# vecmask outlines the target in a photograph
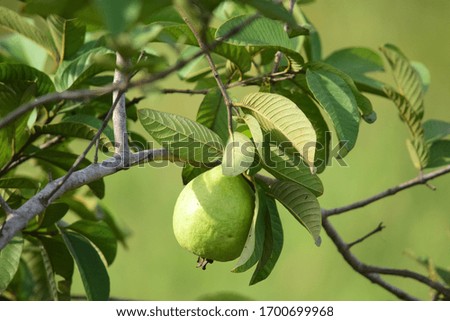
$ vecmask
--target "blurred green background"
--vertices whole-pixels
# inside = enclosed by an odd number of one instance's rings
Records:
[[[204,271],[195,268],[196,257],[178,246],[172,232],[172,209],[178,194],[183,187],[180,179],[181,167],[171,164],[163,169],[148,165],[122,172],[106,179],[107,191],[104,203],[132,233],[128,241],[128,249],[120,248],[117,259],[110,269],[112,296],[125,299],[156,300],[238,299],[267,300],[392,300],[396,298],[353,271],[344,261],[324,232],[322,246],[318,248],[303,228],[283,209],[279,207],[285,234],[284,250],[271,276],[265,281],[250,287],[251,271],[240,274],[231,273],[234,262],[212,264]],[[363,46],[375,49],[387,42],[398,45],[410,59],[420,61],[429,67],[432,79],[430,89],[426,97],[426,119],[437,118],[449,121],[450,43],[448,36],[450,29],[450,0],[380,0],[372,1],[350,0],[320,0],[303,8],[320,33],[325,56],[337,49],[353,46]],[[414,188],[366,207],[331,219],[346,241],[351,241],[365,234],[382,222],[387,226],[385,230],[354,248],[354,253],[366,263],[427,272],[404,254],[408,249],[419,255],[430,256],[438,266],[450,267],[450,174],[431,182],[438,188],[434,192],[423,186]],[[371,97],[378,114],[378,121],[372,125],[362,124],[359,141],[354,150],[346,159],[349,167],[342,167],[335,163],[321,175],[326,193],[319,199],[323,207],[328,208],[344,205],[369,196],[416,176],[416,172],[410,161],[405,144],[408,133],[406,128],[399,120],[395,106],[388,101]],[[138,105],[194,117],[201,98],[182,95],[154,95]],[[429,289],[410,281],[387,278],[395,284],[423,299],[429,299]],[[175,76],[161,84],[168,87],[181,86]],[[231,92],[239,99],[247,89]],[[79,279],[75,286],[75,292],[83,293]]]

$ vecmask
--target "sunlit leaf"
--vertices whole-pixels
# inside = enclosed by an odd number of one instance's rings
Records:
[[[48,30],[43,30],[33,25],[24,17],[11,10],[4,7],[0,7],[0,26],[6,29],[20,34],[31,40],[43,48],[52,56],[55,61],[59,61],[60,58],[51,37],[50,36]]]
[[[294,88],[290,91],[277,88],[274,91],[293,101],[305,114],[313,126],[316,133],[317,139],[314,165],[317,169],[317,173],[322,173],[325,169],[329,162],[331,147],[331,136],[329,127],[322,114],[318,105],[307,95],[299,91],[298,88]]]
[[[289,142],[294,148],[305,160],[312,169],[314,166],[314,160],[316,140],[316,134],[310,121],[305,115],[293,102],[286,98],[277,94],[261,93],[254,93],[245,96],[242,102],[234,104],[240,107],[246,112],[248,112],[257,119],[263,129],[271,134],[270,139],[273,139],[280,144],[285,144]]]
[[[65,60],[68,59],[77,52],[79,48],[83,45],[85,37],[86,30],[86,26],[76,19],[67,20],[61,17],[54,15],[50,15],[47,19],[50,31],[52,35],[53,39],[61,60]]]
[[[288,36],[281,22],[276,21],[263,17],[259,17],[243,28],[239,33],[227,38],[225,36],[238,27],[246,23],[250,16],[238,16],[232,18],[220,26],[216,33],[216,38],[220,39],[223,38],[225,42],[238,46],[247,46],[260,47],[278,50],[286,54],[290,62],[290,68],[297,72],[300,69],[304,62],[302,56],[296,51],[294,43]]]
[[[222,171],[225,176],[236,176],[241,174],[247,170],[252,164],[254,160],[255,146],[247,136],[243,134],[235,131],[228,141],[225,147],[224,155],[222,161]]]
[[[263,249],[264,241],[266,212],[268,211],[266,203],[265,194],[261,187],[256,186],[257,191],[255,194],[255,207],[252,222],[246,242],[243,250],[237,262],[231,272],[242,272],[246,271],[256,264],[261,257]]]
[[[225,43],[220,43],[212,49],[212,52],[228,59],[236,65],[242,73],[244,73],[251,69],[251,57],[246,48],[235,46]],[[167,42],[170,38],[174,41],[182,41],[184,44],[199,47],[198,43],[192,32],[186,24],[167,24],[157,38],[158,41]],[[206,33],[206,41],[211,44],[214,40],[214,36],[217,30],[213,28],[209,28]]]
[[[86,86],[87,81],[91,80],[91,78],[100,73],[111,69],[106,64],[102,64],[99,62],[100,58],[110,55],[114,55],[112,51],[103,47],[96,47],[78,56],[72,60],[64,63],[59,69],[56,76],[58,88],[59,90],[74,89]]]
[[[424,96],[422,80],[419,74],[406,57],[395,45],[387,44],[380,49],[388,61],[392,69],[395,80],[397,84],[398,90],[407,101],[412,109],[420,119],[423,117],[424,109]]]

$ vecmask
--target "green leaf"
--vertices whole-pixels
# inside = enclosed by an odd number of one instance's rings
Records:
[[[36,125],[36,133],[41,135],[43,134],[60,135],[66,137],[71,137],[85,139],[91,141],[95,137],[102,122],[94,117],[92,116],[79,114],[70,118],[65,119],[58,123],[54,124],[45,125],[41,127]],[[114,141],[111,128],[107,128],[100,136],[100,146],[106,148],[112,147],[112,141]],[[78,121],[81,119],[86,119],[85,123]]]
[[[87,85],[92,78],[98,74],[112,69],[107,64],[103,64],[99,61],[105,57],[109,57],[113,55],[112,51],[103,47],[96,47],[78,56],[72,60],[64,63],[58,70],[56,77],[56,83],[59,91],[81,88]]]
[[[356,100],[352,90],[345,80],[334,72],[320,69],[316,70],[308,68],[306,75],[307,83],[309,88],[318,102],[324,109],[330,117],[336,130],[341,149],[340,156],[343,157],[354,147],[358,135],[360,118]]]
[[[55,150],[43,150],[31,155],[35,158],[42,160],[60,168],[66,171],[70,169],[79,156],[79,155],[61,151]],[[105,193],[105,186],[104,181],[105,180],[101,179],[88,184],[88,186],[96,196],[100,199],[104,197]],[[84,159],[79,166],[79,168],[83,168],[91,164],[90,160]]]
[[[443,166],[450,164],[450,140],[436,140],[431,144],[429,152],[429,160],[426,166],[426,168],[431,168]]]
[[[44,30],[40,29],[44,26],[37,27],[29,22],[26,17],[24,17],[11,10],[4,7],[0,7],[0,26],[10,31],[18,33],[34,42],[43,48],[53,57],[54,61],[59,61],[60,58],[51,37],[50,36],[48,30]]]
[[[228,59],[236,65],[243,74],[251,69],[251,57],[246,48],[235,46],[225,43],[220,43],[212,49],[212,52],[225,58]],[[199,47],[198,43],[192,32],[186,24],[167,24],[156,39],[157,41],[166,42],[170,39],[174,41],[183,41],[184,44]],[[211,44],[214,40],[214,36],[216,33],[216,29],[212,28],[208,28],[206,35],[206,42]]]
[[[19,104],[28,101],[23,98],[28,97],[30,101],[32,97],[29,97],[30,86],[33,85],[33,96],[36,97],[42,96],[48,93],[55,91],[55,87],[52,81],[48,75],[34,68],[24,64],[8,63],[0,63],[0,82],[6,84],[9,90],[17,96]],[[18,104],[13,106],[9,106],[9,108],[13,107],[17,107]],[[52,105],[45,105],[48,108]]]
[[[9,285],[7,291],[14,294],[14,299],[18,301],[28,301],[32,298],[35,285],[33,281],[33,277],[31,272],[25,261],[21,257],[18,269],[13,279]]]
[[[427,143],[431,143],[437,140],[439,140],[446,137],[450,134],[450,123],[441,120],[437,120],[432,119],[425,121],[423,124],[424,134],[424,138]]]
[[[218,88],[211,88],[205,96],[200,105],[197,113],[196,120],[199,123],[214,131],[221,139],[224,144],[228,138],[228,125],[227,109],[220,91]],[[188,182],[207,170],[207,167],[194,167],[189,164],[185,164],[182,171],[182,176],[183,184],[187,184]]]
[[[61,17],[54,15],[49,15],[47,19],[50,31],[61,60],[66,60],[73,56],[84,43],[84,41],[86,30],[86,26],[76,19],[67,20]]]
[[[114,234],[109,226],[105,222],[99,221],[96,222],[88,220],[80,220],[66,227],[66,228],[74,231],[84,236],[88,239],[98,248],[105,258],[106,262],[110,265],[112,264],[116,256],[117,252],[117,240]]]
[[[279,148],[275,146],[273,146],[264,149],[264,157],[261,158],[263,162],[263,166],[269,173],[282,180],[288,180],[301,185],[311,191],[314,195],[319,196],[323,194],[323,186],[321,180],[316,174],[312,174],[307,166],[302,159],[294,154],[292,155],[285,153]]]
[[[139,18],[140,12],[142,6],[141,1],[137,0],[121,1],[123,0],[95,0],[95,4],[97,7],[98,11],[110,33],[115,36],[123,32],[133,23]]]
[[[42,236],[38,238],[46,252],[51,264],[53,272],[58,275],[65,279],[61,280],[57,283],[58,300],[71,300],[70,293],[71,287],[74,270],[74,261],[63,240],[61,236],[60,235],[52,237],[46,237]]]
[[[243,3],[255,8],[264,16],[268,18],[278,20],[287,23],[290,28],[294,30],[300,28],[297,23],[293,16],[282,4],[275,2],[271,0],[239,0],[238,3]],[[305,34],[308,30],[304,30]]]
[[[125,242],[130,233],[131,232],[127,231],[123,224],[118,224],[118,223],[114,215],[105,206],[101,204],[97,204],[95,213],[98,220],[99,219],[100,219],[105,222],[110,228],[114,234],[115,238],[126,248],[127,246],[126,242]]]
[[[63,203],[52,203],[54,204],[50,204],[42,215],[42,220],[39,225],[39,228],[45,228],[49,227],[57,222],[63,218],[68,211],[69,210],[69,206],[67,204]]]
[[[368,99],[363,95],[361,93],[356,86],[352,78],[345,73],[338,69],[337,69],[330,65],[320,62],[316,62],[308,66],[313,70],[327,71],[328,72],[333,73],[343,79],[351,90],[353,94],[362,117],[367,123],[372,123],[376,121],[377,117],[375,112],[369,99]]]
[[[429,156],[428,147],[424,137],[424,129],[422,125],[422,117],[416,113],[410,104],[410,101],[390,87],[386,87],[384,90],[389,99],[391,99],[397,107],[399,111],[400,117],[406,124],[410,132],[412,138],[411,143],[408,147],[410,151],[414,151],[415,157],[413,157],[413,161],[417,169],[426,168]]]
[[[410,63],[413,68],[415,69],[419,76],[421,80],[422,84],[422,90],[424,94],[427,92],[431,81],[431,77],[429,69],[423,64],[423,63],[415,61],[411,61]]]
[[[201,103],[196,116],[196,121],[201,124],[212,130],[220,136],[223,142],[227,141],[229,135],[228,130],[227,108],[224,102],[222,94],[218,88],[211,88],[205,96]]]
[[[360,47],[352,47],[339,50],[334,52],[323,61],[344,72],[348,75],[355,81],[356,85],[362,89],[370,92],[382,94],[384,85],[383,82],[374,79],[367,76],[366,73],[375,72],[380,72],[384,71],[384,66],[382,58],[378,54],[378,53],[368,48]]]
[[[290,63],[290,70],[299,71],[304,62],[302,56],[296,51],[294,43],[288,36],[284,29],[283,24],[280,22],[263,17],[258,17],[238,33],[230,37],[224,39],[225,42],[238,46],[245,46],[262,47],[268,49],[274,49],[283,52],[287,57]],[[226,37],[231,31],[246,23],[250,16],[245,15],[243,16],[234,17],[227,21],[218,28],[216,34],[216,38],[218,39]]]
[[[23,248],[23,239],[21,235],[16,235],[0,252],[0,293],[6,290],[8,286],[13,279],[18,269],[21,255]]]
[[[256,184],[255,203],[255,207],[252,222],[244,248],[237,262],[231,271],[238,273],[246,271],[256,264],[261,257],[263,249],[265,228],[265,218],[268,211],[265,198],[266,198],[264,190]]]
[[[223,148],[221,138],[215,133],[206,127],[196,122],[182,116],[158,111],[150,109],[140,109],[138,113],[140,121],[145,130],[159,143],[172,154],[183,161],[198,163],[208,163],[216,161],[221,157]]]
[[[5,178],[1,178],[0,181],[0,188],[5,189],[9,188],[18,189],[36,189],[38,186],[38,182],[32,179],[25,177],[21,177],[17,176],[15,177]]]
[[[314,159],[316,140],[316,134],[310,121],[300,109],[293,102],[286,98],[277,94],[261,93],[255,93],[245,96],[241,103],[237,103],[234,105],[244,109],[257,119],[264,131],[271,133],[270,139],[274,139],[280,144],[286,144],[288,141],[294,148],[306,161],[312,170],[314,166]]]
[[[281,203],[294,217],[294,218],[304,226],[312,236],[315,241],[316,245],[320,245],[321,241],[320,237],[321,225],[321,209],[316,197],[307,189],[297,184],[290,181],[278,181],[270,187],[269,193]]]
[[[274,91],[293,101],[305,114],[313,126],[317,136],[317,140],[314,165],[317,169],[317,173],[322,173],[325,169],[329,162],[331,145],[331,137],[329,127],[322,114],[318,105],[307,95],[299,91],[297,87],[294,87],[291,91],[277,88]]]
[[[110,283],[106,268],[96,250],[87,239],[79,234],[67,231],[61,230],[63,239],[78,268],[88,300],[97,300],[104,301],[109,299]]]
[[[28,300],[39,301],[47,300],[48,301],[57,299],[57,290],[53,271],[48,254],[42,246],[38,239],[27,235],[27,240],[29,243],[24,249],[22,256],[28,267],[33,279],[33,291],[32,296],[28,298]]]
[[[267,278],[272,271],[281,253],[283,245],[283,230],[274,198],[266,197],[265,199],[268,211],[266,211],[265,220],[265,232],[263,250],[262,254],[250,281],[250,285],[253,285]]]
[[[395,80],[397,84],[398,90],[407,101],[414,112],[420,119],[423,117],[424,109],[424,96],[422,80],[419,74],[406,57],[398,48],[390,44],[386,44],[380,49],[388,61],[392,69]]]
[[[247,170],[253,164],[255,151],[255,147],[251,140],[247,136],[243,134],[238,132],[234,132],[232,138],[231,136],[226,145],[222,162],[222,171],[225,176],[236,176],[241,174]]]
[[[259,154],[263,155],[264,137],[264,136],[260,125],[255,117],[254,117],[250,114],[246,114],[242,117],[248,127],[252,136],[253,141]]]
[[[304,45],[304,50],[307,58],[309,62],[319,61],[322,60],[322,48],[320,36],[317,30],[311,22],[303,12],[299,10],[301,15],[308,24],[309,26],[309,36],[306,37]]]

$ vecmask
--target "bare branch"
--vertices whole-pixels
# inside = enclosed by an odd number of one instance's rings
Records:
[[[412,271],[378,267],[364,264],[356,257],[351,253],[349,245],[343,241],[336,230],[331,224],[327,218],[323,216],[322,225],[327,234],[331,239],[345,260],[354,270],[368,279],[382,287],[399,298],[405,300],[416,300],[418,299],[400,289],[383,280],[380,276],[380,274],[387,275],[393,275],[408,278],[416,281],[428,286],[444,296],[446,299],[450,299],[450,290],[440,283],[432,280],[418,273]]]
[[[160,89],[160,92],[163,94],[173,94],[177,93],[182,94],[191,94],[189,95],[201,94],[205,95],[207,94],[209,90],[207,89],[197,89],[199,90],[193,89],[174,89],[171,88],[167,89]]]
[[[366,199],[344,206],[332,209],[327,209],[323,210],[323,216],[326,217],[339,214],[363,207],[386,197],[394,195],[399,192],[407,189],[417,185],[422,185],[426,184],[430,180],[438,177],[450,172],[450,164],[444,167],[424,175],[420,175],[415,178],[381,192]]]
[[[352,242],[347,244],[347,248],[349,249],[355,245],[356,245],[364,241],[368,238],[377,233],[382,231],[385,227],[382,223],[378,223],[380,224],[373,230],[367,234],[360,238]]]
[[[19,208],[15,210],[7,207],[5,212],[10,212],[2,227],[0,235],[0,250],[13,238],[15,234],[26,226],[29,221],[37,215],[45,210],[48,205],[68,191],[75,189],[107,176],[115,173],[125,168],[122,163],[118,161],[117,157],[112,157],[99,164],[92,164],[80,170],[74,172],[69,176],[64,176],[51,182]],[[155,150],[147,150],[134,154],[130,154],[130,167],[145,162],[169,159],[169,153],[164,149],[157,149]],[[7,205],[1,197],[0,201],[2,206]],[[122,166],[115,166],[118,164]]]
[[[0,129],[6,126],[10,123],[14,121],[21,116],[31,110],[39,106],[50,103],[59,101],[68,100],[77,101],[82,100],[86,100],[104,95],[112,92],[113,90],[124,89],[114,85],[108,85],[97,89],[88,89],[78,90],[59,92],[50,93],[43,96],[37,98],[33,101],[24,104],[20,106],[0,120]]]
[[[324,229],[327,234],[331,239],[343,257],[346,262],[357,272],[364,276],[372,282],[382,287],[400,299],[405,300],[418,300],[418,299],[384,281],[380,276],[374,273],[364,273],[364,264],[357,259],[348,249],[348,247],[328,220],[327,218],[323,218],[322,225]]]

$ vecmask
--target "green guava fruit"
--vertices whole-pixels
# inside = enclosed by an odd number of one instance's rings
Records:
[[[199,257],[199,267],[204,268],[206,264],[215,260],[224,262],[236,259],[241,253],[246,241],[252,220],[254,205],[254,193],[243,177],[239,176],[232,177],[223,175],[221,166],[217,166],[195,178],[186,185],[180,194],[175,205],[173,219],[173,228],[176,239],[181,246]]]

